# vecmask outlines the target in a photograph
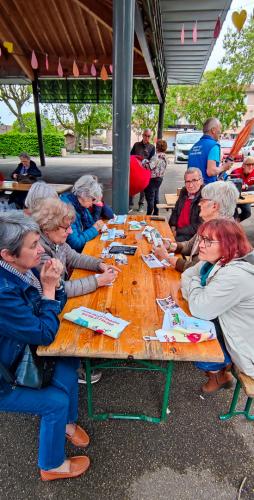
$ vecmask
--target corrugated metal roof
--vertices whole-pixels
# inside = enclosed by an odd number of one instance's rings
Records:
[[[199,83],[213,49],[215,42],[213,35],[216,22],[219,16],[222,25],[224,21],[231,4],[232,0],[160,0],[165,60],[168,82],[172,84],[179,84],[183,83],[192,84]],[[192,37],[194,24],[197,20],[197,41],[195,44]],[[181,43],[181,31],[184,24],[185,39],[183,46]]]

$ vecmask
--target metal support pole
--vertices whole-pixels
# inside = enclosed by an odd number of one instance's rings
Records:
[[[162,139],[163,133],[164,118],[165,102],[161,102],[159,106],[159,113],[158,126],[157,137],[158,139]]]
[[[38,86],[38,78],[36,77],[32,82],[32,86],[34,102],[35,114],[37,130],[38,141],[39,147],[40,160],[41,166],[45,166],[46,165],[45,160],[44,148],[43,143],[42,131],[40,115],[39,99]]]
[[[134,28],[135,0],[114,0],[113,3],[113,172],[112,193],[113,209],[116,214],[124,214],[128,212],[129,198],[129,172],[130,150],[131,124],[132,98],[133,62]]]

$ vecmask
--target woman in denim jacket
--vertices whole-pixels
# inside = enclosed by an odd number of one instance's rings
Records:
[[[39,465],[42,480],[49,480],[76,476],[82,474],[89,466],[89,459],[85,456],[66,459],[64,454],[65,438],[69,439],[76,446],[84,447],[88,445],[89,438],[85,431],[76,425],[78,405],[78,372],[79,358],[65,358],[56,360],[54,372],[50,385],[41,389],[35,389],[7,384],[4,374],[3,367],[13,374],[27,345],[49,345],[55,338],[59,325],[58,315],[65,304],[66,297],[60,278],[63,266],[56,258],[44,263],[39,276],[33,269],[39,264],[43,249],[39,242],[39,226],[31,219],[18,210],[0,214],[0,313],[1,321],[0,344],[0,411],[34,414],[41,416],[39,451]]]

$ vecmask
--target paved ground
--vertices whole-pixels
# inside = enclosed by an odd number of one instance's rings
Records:
[[[254,445],[253,424],[240,417],[223,423],[218,420],[218,415],[227,409],[232,395],[232,391],[221,391],[218,395],[201,397],[199,389],[203,376],[189,363],[176,363],[169,406],[171,411],[167,424],[159,425],[140,422],[113,421],[89,424],[86,414],[86,388],[82,385],[80,392],[80,423],[93,433],[88,453],[93,464],[86,476],[72,480],[46,484],[39,480],[36,466],[38,433],[38,418],[9,414],[0,416],[0,499],[21,500],[33,499],[132,500],[226,500],[236,500],[242,480],[247,477],[241,496],[245,500],[254,498]],[[103,379],[94,389],[97,409],[140,411],[145,408],[153,415],[157,415],[162,392],[162,374],[123,373],[112,371],[104,373]],[[111,171],[111,156],[57,159],[49,160],[44,176],[47,181],[71,182],[84,173],[95,173],[106,187],[106,198],[110,201]],[[174,192],[181,183],[185,165],[170,165],[161,189],[161,202],[165,191]],[[16,163],[0,159],[0,170],[6,174],[13,170]],[[246,230],[253,241],[253,216],[245,224]],[[77,452],[67,445],[67,453]]]

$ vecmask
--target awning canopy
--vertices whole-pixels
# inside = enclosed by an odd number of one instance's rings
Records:
[[[213,35],[217,19],[220,18],[221,26],[224,21],[231,4],[232,0],[160,0],[164,47],[165,65],[167,73],[167,80],[169,84],[192,84],[199,83],[213,49],[216,40]],[[197,42],[193,43],[193,28],[197,21]],[[181,44],[181,32],[184,25],[184,44]]]

